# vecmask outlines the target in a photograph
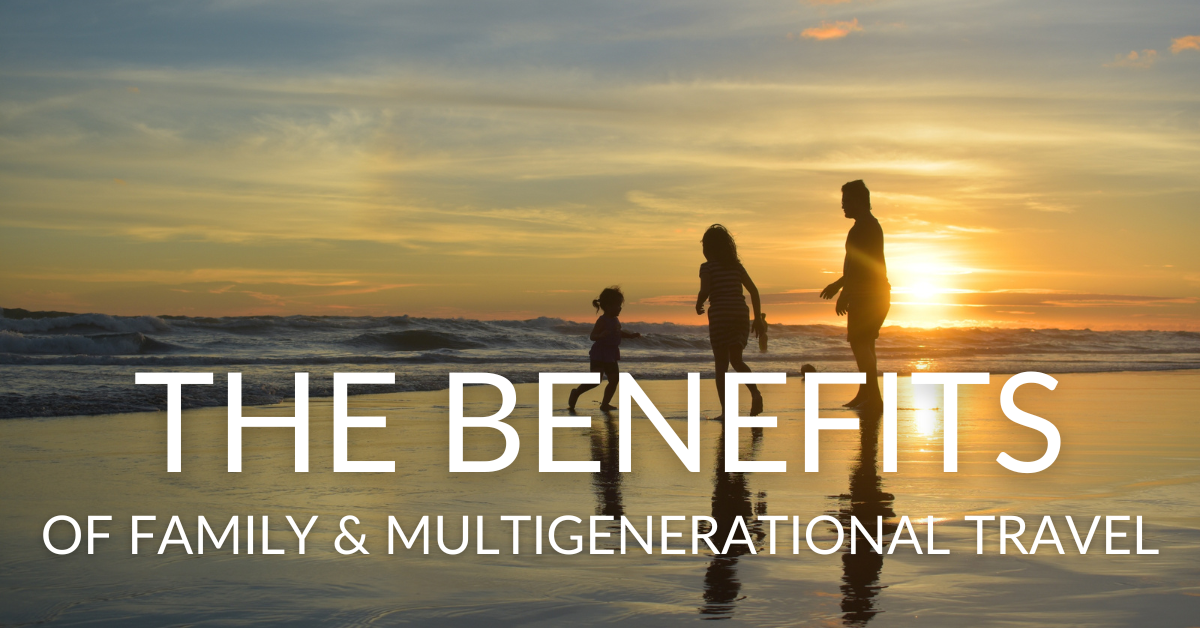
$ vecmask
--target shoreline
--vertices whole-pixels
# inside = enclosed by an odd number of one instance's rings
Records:
[[[0,307],[0,320],[35,320],[89,316],[101,316],[119,319],[158,319],[166,321],[195,319],[208,320],[253,319],[356,319],[360,318],[383,319],[442,320],[528,323],[544,319],[582,325],[591,325],[596,317],[587,315],[574,319],[557,316],[541,316],[530,318],[496,318],[459,316],[453,317],[420,316],[405,314],[350,315],[344,314],[254,314],[207,316],[191,314],[110,314],[99,312],[72,312]],[[1092,332],[1131,332],[1200,333],[1199,329],[1167,329],[1123,327],[1033,327],[1026,325],[990,326],[970,325],[929,327],[914,325],[891,324],[882,326],[880,330],[927,331],[969,330]],[[828,322],[796,323],[769,322],[767,326],[782,328],[815,327],[825,327],[845,330],[845,320],[839,317]],[[625,321],[623,325],[668,325],[685,328],[707,329],[707,323],[678,323],[670,320],[654,321]]]
[[[56,414],[40,414],[9,416],[0,411],[0,422],[14,420],[79,418],[162,412],[166,411],[166,388],[161,386],[146,386],[161,391],[161,407],[112,412],[102,411],[90,413]],[[1051,376],[1076,375],[1175,373],[1187,373],[1200,370],[1199,366],[1192,368],[1143,369],[1049,372]],[[356,385],[349,388],[348,396],[354,398],[367,396],[394,395],[413,393],[440,393],[448,390],[448,381],[446,387],[398,390],[384,392],[372,391],[368,385]],[[294,395],[282,397],[259,403],[242,402],[245,408],[257,408],[277,406],[283,404],[294,404]],[[309,381],[309,400],[331,400],[333,395],[330,387],[323,387],[314,392],[314,380]],[[183,398],[182,410],[187,411],[225,407],[225,403],[190,403],[186,394]],[[634,374],[638,381],[667,382],[687,382],[685,377],[642,376]],[[225,383],[215,370],[213,389],[221,391],[220,399],[225,400]],[[715,375],[710,371],[700,371],[700,381],[709,382],[715,380]],[[799,371],[787,371],[789,382],[793,379],[803,377]],[[511,381],[516,386],[536,385],[537,381]],[[1017,373],[991,372],[991,376],[1008,377]],[[914,371],[896,373],[900,378],[910,376]],[[551,371],[558,373],[573,373],[586,371]],[[840,371],[827,370],[821,372],[853,372],[852,370]],[[200,369],[187,372],[211,372]],[[291,381],[281,388],[291,388]],[[389,372],[385,371],[353,371],[358,372]],[[172,368],[169,372],[184,372]],[[137,384],[130,383],[131,391]]]
[[[184,387],[182,401],[185,408],[214,407],[226,404],[225,372],[243,373],[243,404],[255,406],[277,403],[291,397],[295,371],[310,373],[309,397],[330,396],[333,372],[397,372],[397,382],[371,391],[443,390],[450,372],[491,372],[518,383],[537,382],[541,372],[587,372],[590,325],[550,318],[515,321],[394,317],[279,317],[158,319],[153,317],[120,318],[89,314],[39,319],[0,321],[0,418],[94,415],[155,410],[165,406],[164,392],[132,384],[136,372],[210,372],[216,375],[214,385]],[[880,372],[984,372],[1000,374],[1033,371],[1048,374],[1193,369],[1200,368],[1200,333],[1185,332],[1000,329],[911,329],[894,326],[885,328],[877,344]],[[622,343],[621,368],[643,381],[682,379],[691,371],[712,379],[713,359],[706,326],[631,323],[626,326],[642,335]],[[805,363],[822,372],[851,372],[857,369],[842,326],[772,326],[769,352],[752,347],[742,356],[754,371],[797,375]]]

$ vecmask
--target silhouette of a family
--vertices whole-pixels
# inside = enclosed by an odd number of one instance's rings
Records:
[[[862,179],[842,185],[842,207],[845,217],[855,221],[847,236],[842,276],[822,290],[820,296],[827,300],[837,297],[835,311],[838,316],[847,315],[847,337],[859,371],[866,374],[866,383],[861,385],[856,396],[843,405],[871,412],[882,408],[882,397],[879,389],[875,343],[890,308],[890,286],[887,276],[882,228],[871,212],[870,193]],[[723,224],[712,224],[700,240],[705,261],[699,268],[700,286],[695,305],[697,315],[704,314],[708,302],[709,337],[715,363],[716,387],[722,411],[718,419],[725,417],[725,376],[730,365],[737,372],[751,372],[742,357],[751,330],[764,341],[767,331],[758,290],[738,255],[734,238]],[[605,411],[615,409],[610,403],[617,386],[620,340],[641,335],[623,331],[617,318],[625,299],[619,287],[612,286],[604,290],[592,304],[604,313],[598,318],[591,334],[590,367],[608,380],[601,407]],[[752,401],[749,415],[756,416],[764,411],[763,396],[755,385],[749,384]],[[574,410],[580,395],[598,385],[585,383],[570,392],[569,409]],[[753,315],[747,305],[743,288],[749,293]]]
[[[893,495],[884,491],[876,462],[882,402],[878,381],[875,341],[890,309],[890,286],[887,277],[882,228],[871,212],[870,192],[861,179],[842,185],[842,207],[845,217],[855,221],[846,238],[842,277],[822,289],[820,296],[827,300],[836,298],[835,313],[847,316],[847,337],[860,371],[868,376],[853,399],[843,405],[853,409],[861,421],[859,458],[851,474],[848,493],[830,496],[839,506],[830,512],[847,528],[852,516],[862,521],[894,518]],[[725,374],[729,367],[739,372],[751,371],[742,358],[751,330],[763,341],[767,332],[759,291],[739,258],[733,235],[721,224],[710,225],[701,240],[705,262],[699,267],[700,286],[695,305],[697,315],[708,313],[709,337],[714,357],[717,393],[725,417]],[[714,465],[712,511],[717,539],[732,535],[738,517],[746,523],[748,536],[726,553],[714,553],[704,574],[703,602],[698,611],[706,620],[731,617],[743,596],[738,563],[753,547],[760,551],[766,535],[758,516],[767,514],[767,492],[752,492],[747,474],[728,472],[725,467],[725,428],[722,424]],[[607,287],[592,304],[602,312],[591,331],[590,369],[608,380],[601,407],[607,415],[603,427],[592,426],[592,459],[601,461],[601,470],[593,477],[597,514],[618,517],[625,513],[622,495],[622,475],[618,469],[618,436],[611,401],[617,387],[621,339],[641,336],[622,329],[618,318],[625,300],[619,286]],[[841,607],[844,626],[865,626],[880,610],[878,600],[884,556],[867,548],[859,552],[844,551]],[[763,428],[752,428],[746,459],[756,459],[763,437]],[[751,416],[764,410],[763,395],[751,384]],[[584,384],[571,391],[568,404],[573,412],[581,395],[599,384]],[[882,525],[888,535],[896,528],[891,522]],[[813,369],[804,365],[801,374]]]

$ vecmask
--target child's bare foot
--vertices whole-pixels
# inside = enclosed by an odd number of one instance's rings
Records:
[[[749,412],[749,416],[759,416],[763,411],[763,398],[760,392],[752,391],[752,403]]]
[[[577,389],[573,389],[570,393],[568,404],[568,409],[574,412],[576,405],[577,401],[580,395],[579,391]]]
[[[613,411],[617,409],[616,407],[608,403],[604,403],[600,406],[600,410],[604,412],[609,412]]]

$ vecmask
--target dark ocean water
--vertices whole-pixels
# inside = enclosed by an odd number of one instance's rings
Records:
[[[96,414],[164,409],[165,387],[134,385],[134,373],[153,371],[216,372],[215,385],[184,387],[184,407],[225,405],[225,372],[243,372],[243,402],[248,405],[272,403],[292,397],[293,372],[310,372],[310,395],[330,396],[333,371],[396,372],[397,385],[352,388],[351,393],[376,393],[391,390],[433,390],[445,388],[449,371],[495,372],[517,382],[536,382],[538,372],[586,371],[591,325],[550,318],[502,321],[397,317],[126,317],[95,314],[0,319],[0,418]],[[1011,373],[1033,370],[1051,373],[1200,368],[1200,332],[997,329],[911,329],[885,328],[877,345],[882,371],[969,371]],[[622,370],[649,379],[684,378],[689,371],[711,376],[712,364],[706,326],[623,322],[625,329],[643,333],[643,337],[622,342]],[[771,325],[769,352],[759,353],[753,339],[745,357],[754,370],[796,373],[805,362],[821,370],[850,371],[855,367],[841,327],[821,325]]]

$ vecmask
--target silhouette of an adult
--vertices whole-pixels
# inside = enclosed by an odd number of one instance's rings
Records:
[[[871,213],[870,192],[861,179],[842,185],[842,206],[845,217],[856,220],[847,236],[842,277],[825,288],[820,296],[829,300],[840,291],[835,310],[839,316],[847,314],[847,336],[856,360],[859,371],[865,373],[867,378],[856,396],[844,406],[849,407],[882,408],[882,400],[878,385],[875,343],[890,307],[890,285],[887,279],[883,233],[878,221]]]

